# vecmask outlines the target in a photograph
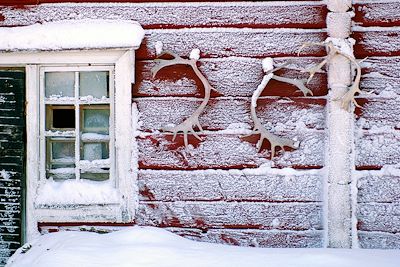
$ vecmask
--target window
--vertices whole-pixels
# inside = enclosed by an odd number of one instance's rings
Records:
[[[103,50],[59,51],[27,53],[23,52],[5,53],[0,58],[0,64],[10,66],[24,66],[26,74],[26,130],[27,134],[26,201],[26,236],[27,242],[37,234],[38,223],[101,222],[123,223],[133,221],[137,200],[135,147],[132,122],[137,116],[132,116],[131,87],[134,80],[134,49],[105,49]]]
[[[136,148],[133,138],[133,122],[138,117],[132,114],[131,87],[134,82],[134,51],[138,49],[144,36],[144,31],[140,25],[134,21],[92,20],[67,20],[0,30],[3,42],[0,43],[0,66],[25,68],[26,80],[26,194],[25,218],[26,241],[30,241],[38,232],[38,223],[68,222],[111,222],[115,223],[132,222],[138,199],[136,180],[137,171]]]
[[[40,124],[41,148],[45,155],[41,161],[43,173],[41,179],[49,179],[55,181],[61,181],[71,179],[75,180],[110,181],[115,185],[115,169],[114,106],[114,92],[113,67],[100,66],[96,67],[71,67],[67,68],[57,67],[40,67],[40,91],[41,95],[40,108]]]

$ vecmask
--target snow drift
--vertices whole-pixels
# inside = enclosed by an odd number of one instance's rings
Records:
[[[61,232],[44,235],[25,245],[21,248],[10,258],[6,267],[68,267],[72,266],[89,267],[136,267],[177,267],[181,266],[202,267],[267,267],[271,266],[288,267],[359,267],[398,267],[400,262],[400,250],[318,249],[277,249],[238,247],[197,242],[185,239],[160,228],[134,226],[120,231],[107,234],[100,234],[88,232]]]

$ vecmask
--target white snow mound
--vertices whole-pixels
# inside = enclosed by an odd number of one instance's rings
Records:
[[[68,267],[72,266],[89,267],[181,267],[290,267],[377,267],[399,267],[400,250],[334,249],[277,249],[238,247],[191,241],[159,228],[134,226],[123,230],[107,234],[99,234],[87,232],[60,232],[43,235],[21,248],[10,258],[6,267]]]
[[[44,23],[18,27],[0,27],[0,51],[41,51],[58,50],[89,49],[122,48],[138,48],[144,36],[144,30],[137,22],[124,20],[106,20],[94,19],[92,20],[68,20]]]

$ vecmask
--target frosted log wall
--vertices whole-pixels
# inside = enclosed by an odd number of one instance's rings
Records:
[[[316,63],[323,54],[323,48],[307,49],[299,59],[296,54],[299,47],[306,41],[320,42],[326,38],[325,23],[326,7],[319,2],[269,2],[263,3],[237,3],[182,5],[172,11],[177,17],[188,17],[191,21],[170,21],[170,25],[144,25],[148,30],[142,47],[137,54],[137,82],[134,87],[134,95],[140,114],[139,122],[142,135],[138,138],[139,156],[139,181],[140,199],[137,220],[137,224],[166,227],[172,231],[196,240],[250,246],[275,247],[322,247],[324,232],[322,187],[324,158],[326,74],[320,72],[310,86],[314,91],[316,98],[305,97],[292,86],[274,81],[269,84],[258,104],[258,115],[267,127],[273,128],[276,134],[301,140],[300,149],[279,154],[271,161],[267,142],[259,154],[254,146],[258,136],[243,137],[253,126],[250,114],[251,96],[263,78],[261,60],[265,57],[274,57],[277,64],[292,60],[288,68],[280,71],[279,75],[295,78],[307,78],[306,74],[301,72],[302,67]],[[172,135],[158,131],[167,124],[179,124],[198,107],[204,94],[201,84],[191,69],[183,66],[176,66],[160,71],[156,78],[151,77],[150,68],[154,66],[155,48],[157,42],[162,42],[164,50],[171,51],[187,57],[192,49],[197,48],[201,50],[200,69],[214,88],[211,99],[205,111],[200,117],[200,123],[205,130],[201,142],[191,137],[189,148],[184,148],[182,135],[172,142]],[[261,166],[270,166],[286,168],[272,171],[270,167],[252,170]]]
[[[355,51],[356,57],[360,59],[368,57],[362,64],[363,72],[361,90],[372,92],[358,100],[362,105],[362,109],[356,109],[355,148],[355,176],[358,180],[358,186],[356,214],[359,244],[360,248],[400,248],[400,192],[399,188],[400,178],[400,116],[399,112],[400,96],[400,7],[398,1],[358,1],[354,4],[356,15],[354,19],[357,25],[353,27],[353,35],[356,40]]]
[[[296,51],[304,42],[321,42],[327,37],[326,28],[327,7],[323,1],[275,1],[271,2],[181,3],[102,3],[44,4],[33,6],[0,8],[0,26],[28,25],[38,22],[66,19],[94,18],[111,19],[130,19],[138,21],[147,31],[143,44],[136,54],[136,83],[133,87],[134,101],[139,109],[140,135],[137,139],[139,150],[139,203],[135,224],[163,227],[187,237],[198,240],[238,245],[272,247],[322,247],[327,244],[327,238],[325,195],[327,122],[326,107],[328,90],[326,73],[317,73],[309,85],[315,97],[305,97],[292,86],[275,81],[270,82],[258,104],[257,113],[265,125],[277,134],[302,141],[299,149],[280,153],[271,161],[267,141],[259,154],[254,147],[258,136],[242,137],[253,126],[250,115],[251,95],[263,78],[261,59],[272,56],[277,64],[291,61],[287,68],[277,71],[278,75],[294,78],[307,78],[300,70],[319,62],[325,54],[324,48],[314,47],[307,49],[298,57]],[[352,208],[356,209],[353,220],[353,231],[359,238],[354,244],[364,247],[383,248],[400,248],[398,210],[400,193],[396,188],[400,175],[392,165],[400,163],[399,78],[400,59],[399,40],[400,13],[396,1],[361,1],[354,3],[355,18],[352,37],[356,39],[355,54],[357,58],[369,57],[363,64],[362,90],[374,92],[358,100],[364,109],[357,109],[355,117],[355,157],[354,176],[358,180]],[[177,66],[165,68],[153,79],[150,72],[155,56],[156,42],[162,42],[164,48],[186,57],[194,47],[201,50],[199,67],[214,88],[211,99],[205,111],[199,118],[205,131],[200,141],[190,137],[190,147],[184,148],[182,134],[174,142],[171,135],[159,131],[167,123],[178,124],[188,117],[201,101],[203,92],[201,84],[189,67]],[[75,228],[67,225],[49,225],[42,221],[40,226],[46,231]],[[379,170],[385,166],[386,171]]]

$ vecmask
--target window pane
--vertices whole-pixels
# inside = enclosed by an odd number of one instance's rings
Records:
[[[104,181],[109,179],[109,173],[105,172],[106,173],[88,173],[82,172],[80,175],[81,179],[85,179],[97,181]]]
[[[110,113],[109,109],[94,109],[90,108],[92,109],[84,109],[83,114],[83,132],[90,132],[95,133],[108,134],[109,132],[109,121]]]
[[[84,143],[83,146],[82,160],[87,160],[91,161],[95,160],[108,159],[109,157],[109,148],[108,143]]]
[[[67,109],[69,108],[63,109],[58,108],[52,110],[52,119],[51,123],[52,127],[50,128],[62,128],[71,129],[75,128],[75,110],[73,109]]]
[[[53,169],[47,170],[47,171],[46,175],[47,179],[52,179],[57,181],[58,180],[75,179],[75,170],[74,166],[71,167],[59,166],[58,167]]]
[[[52,96],[69,97],[74,97],[74,93],[75,73],[73,72],[46,72],[45,75],[45,96],[48,97]]]
[[[52,153],[52,161],[56,160],[58,161],[71,162],[73,163],[75,159],[75,142],[65,141],[51,141]]]
[[[75,140],[72,138],[59,138],[47,137],[46,140],[46,168],[47,172],[46,177],[51,178],[58,180],[63,179],[75,179]]]
[[[108,72],[106,71],[99,71],[95,72],[80,72],[80,96],[92,96],[96,98],[108,97],[109,96],[108,81]]]

